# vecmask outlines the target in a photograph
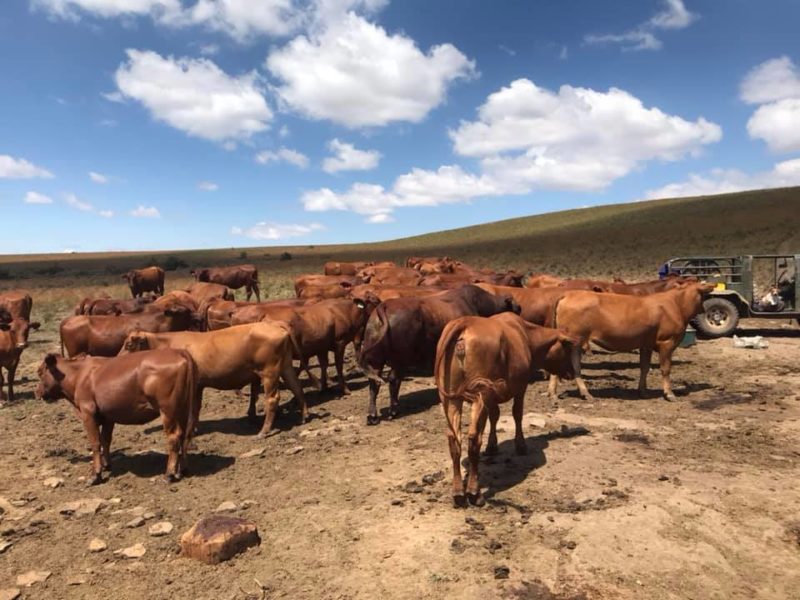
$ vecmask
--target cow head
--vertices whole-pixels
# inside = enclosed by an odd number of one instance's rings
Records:
[[[134,352],[149,350],[149,343],[147,337],[139,333],[130,333],[126,339],[120,352],[120,354],[126,354]]]
[[[40,322],[31,322],[24,318],[10,319],[11,320],[0,318],[0,331],[9,331],[13,339],[13,342],[18,350],[22,350],[28,347],[28,338],[31,330],[38,330],[40,326]]]
[[[176,304],[168,307],[163,310],[164,315],[171,318],[172,322],[171,330],[173,331],[190,330],[188,329],[201,330],[203,327],[204,321],[202,317],[192,311],[188,308],[184,306]]]
[[[556,340],[548,350],[544,362],[544,367],[550,374],[555,375],[563,379],[573,379],[575,374],[572,358],[574,348],[579,344],[578,340],[560,332]]]
[[[195,280],[199,282],[209,282],[209,268],[204,268],[202,269],[194,269],[190,270],[190,274],[194,276]]]
[[[521,315],[521,307],[515,300],[512,296],[508,295],[504,295],[499,297],[503,307],[502,311],[509,312],[513,312],[514,314]]]
[[[45,358],[39,367],[37,372],[40,380],[35,391],[35,397],[49,402],[55,401],[64,397],[64,393],[62,385],[66,375],[58,368],[58,362],[60,358],[56,354],[50,353]]]
[[[381,302],[380,298],[371,291],[367,291],[358,294],[357,296],[353,298],[353,302],[358,309],[364,312],[367,317]]]

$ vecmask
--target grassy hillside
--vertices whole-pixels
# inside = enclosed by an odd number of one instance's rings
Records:
[[[377,259],[403,260],[407,255],[447,254],[476,265],[550,272],[567,275],[607,277],[615,273],[631,278],[651,276],[662,261],[670,256],[700,254],[800,252],[800,188],[785,188],[703,197],[662,200],[595,207],[508,220],[374,244],[282,247],[100,254],[0,256],[0,287],[65,288],[86,283],[116,291],[120,283],[119,274],[128,268],[170,261],[185,263],[167,276],[173,285],[188,279],[189,267],[251,262],[259,267],[266,285],[276,292],[286,292],[288,275],[319,270],[326,260]],[[290,252],[293,260],[280,260],[282,252]]]

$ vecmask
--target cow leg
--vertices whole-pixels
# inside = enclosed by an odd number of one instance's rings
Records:
[[[485,501],[480,491],[478,472],[478,467],[483,433],[487,418],[487,411],[481,395],[472,403],[471,419],[468,437],[468,448],[469,468],[467,480],[466,492],[469,503],[478,506],[483,506]]]
[[[458,507],[462,507],[466,506],[466,501],[464,485],[460,466],[461,456],[461,423],[463,398],[453,398],[452,400],[442,399],[442,407],[447,423],[447,439],[452,462],[453,473],[452,492],[454,505]]]
[[[581,375],[581,364],[582,350],[579,345],[575,345],[572,350],[571,359],[573,368],[575,375],[575,381],[579,391],[584,400],[593,401],[594,399]]]
[[[101,461],[101,465],[103,469],[110,472],[111,470],[110,448],[115,422],[108,420],[103,420],[102,427],[100,433],[100,441],[102,454]]]
[[[0,405],[4,404],[5,396],[3,389],[5,384],[4,385],[4,380],[3,376],[2,367],[0,367]]]
[[[376,425],[380,422],[377,412],[376,402],[380,387],[380,382],[372,378],[369,378],[369,405],[367,419],[367,425]]]
[[[325,391],[328,387],[327,375],[328,365],[328,352],[326,351],[317,355],[318,362],[320,366],[320,385],[321,383],[320,391]]]
[[[299,406],[301,414],[301,421],[305,423],[308,419],[308,410],[304,394],[301,386],[293,367],[291,359],[287,359],[281,371],[281,377],[286,385],[294,395],[295,400]]]
[[[658,348],[660,367],[662,375],[663,385],[663,394],[665,399],[671,402],[678,400],[672,390],[671,383],[671,377],[672,355],[678,343],[668,343],[662,345]]]
[[[87,480],[87,485],[95,485],[102,482],[102,473],[101,452],[100,433],[98,424],[94,416],[81,413],[80,415],[89,443],[92,453],[91,475]]]
[[[14,399],[14,388],[13,390],[15,376],[18,363],[15,363],[7,368],[8,382],[8,401],[13,403]],[[2,386],[2,382],[0,379],[0,389]]]
[[[402,378],[394,373],[392,379],[390,379],[389,384],[390,405],[389,410],[389,419],[399,416],[399,390],[402,382]]]
[[[256,406],[260,388],[260,383],[257,377],[254,378],[250,385],[250,397],[247,415],[247,419],[251,422],[255,422],[257,418],[257,413]]]
[[[524,391],[514,397],[513,402],[512,409],[515,426],[515,450],[517,454],[522,455],[527,454],[527,448],[523,432],[522,421],[524,405]]]
[[[301,357],[299,367],[297,372],[298,374],[304,371],[308,376],[312,384],[318,391],[322,391],[322,385],[319,379],[311,372],[309,368],[307,359]]]
[[[334,353],[334,359],[341,392],[344,395],[349,395],[350,391],[346,384],[344,373],[344,356],[346,343],[338,343],[335,348]]]
[[[269,374],[262,374],[262,384],[265,395],[265,415],[262,429],[258,432],[258,437],[262,438],[267,437],[272,427],[278,407],[279,399],[278,379],[277,375]]]
[[[260,297],[260,291],[259,286],[257,282],[252,283],[252,289],[256,297],[256,301],[259,303],[261,302]]]
[[[165,481],[169,483],[179,480],[182,474],[181,469],[182,464],[181,455],[183,451],[184,433],[183,427],[176,414],[168,414],[161,412],[164,431],[167,439],[167,449],[168,455],[165,476]]]
[[[499,406],[496,402],[492,401],[485,404],[488,412],[488,417],[490,428],[487,445],[485,453],[488,455],[493,455],[497,454],[498,450],[497,432],[496,431],[500,411]]]
[[[652,353],[652,348],[641,347],[639,351],[640,357],[640,378],[638,390],[639,397],[643,399],[646,395],[647,389],[647,376],[650,369]]]
[[[558,386],[559,379],[558,375],[554,374],[550,374],[548,386],[548,394],[549,400],[553,402],[557,402],[559,398],[557,390]]]

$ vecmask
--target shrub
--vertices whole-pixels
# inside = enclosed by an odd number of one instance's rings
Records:
[[[283,252],[280,256],[279,260],[284,261],[290,260],[293,258],[292,257],[291,253],[287,252]]]
[[[166,271],[175,271],[182,268],[188,268],[188,263],[176,256],[171,255],[166,258],[161,266]]]
[[[239,259],[247,259],[248,255],[246,251],[241,251],[239,254]]]
[[[13,278],[11,272],[6,269],[0,269],[0,280],[8,280]]]

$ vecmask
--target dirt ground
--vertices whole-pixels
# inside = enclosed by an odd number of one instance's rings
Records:
[[[484,508],[454,509],[450,497],[450,463],[442,417],[430,378],[411,379],[402,385],[400,418],[366,426],[367,384],[350,363],[352,396],[309,392],[313,420],[301,426],[291,406],[278,419],[279,433],[262,441],[254,437],[258,427],[245,421],[246,395],[207,391],[197,448],[190,458],[191,476],[176,484],[163,483],[164,439],[158,423],[115,430],[112,477],[104,484],[87,489],[82,481],[89,471],[86,437],[66,401],[50,404],[34,399],[35,369],[45,353],[58,349],[54,327],[33,335],[19,374],[18,399],[0,410],[0,589],[15,588],[17,576],[32,570],[52,572],[47,580],[22,589],[22,598],[222,598],[464,598],[555,599],[800,598],[800,331],[777,321],[768,332],[768,350],[735,350],[730,339],[707,341],[677,352],[673,375],[680,402],[670,404],[659,397],[660,373],[650,372],[651,397],[637,398],[638,358],[633,354],[592,354],[584,370],[597,401],[580,401],[571,383],[562,386],[563,398],[555,405],[546,400],[544,381],[533,382],[526,397],[525,425],[529,454],[515,456],[509,404],[502,408],[499,455],[481,460],[481,481],[489,502]],[[257,524],[263,543],[221,565],[209,566],[178,556],[178,537],[197,520],[228,500]],[[67,501],[102,498],[98,513],[82,516],[59,513]],[[175,525],[171,535],[151,538],[147,528],[163,519]],[[140,559],[125,559],[113,552],[141,542],[147,551]],[[586,427],[588,435],[564,437],[561,425]],[[108,549],[94,554],[87,549],[93,537],[106,541]],[[125,526],[142,513],[154,518],[137,527]],[[52,490],[43,483],[49,477],[63,478],[63,485]]]

